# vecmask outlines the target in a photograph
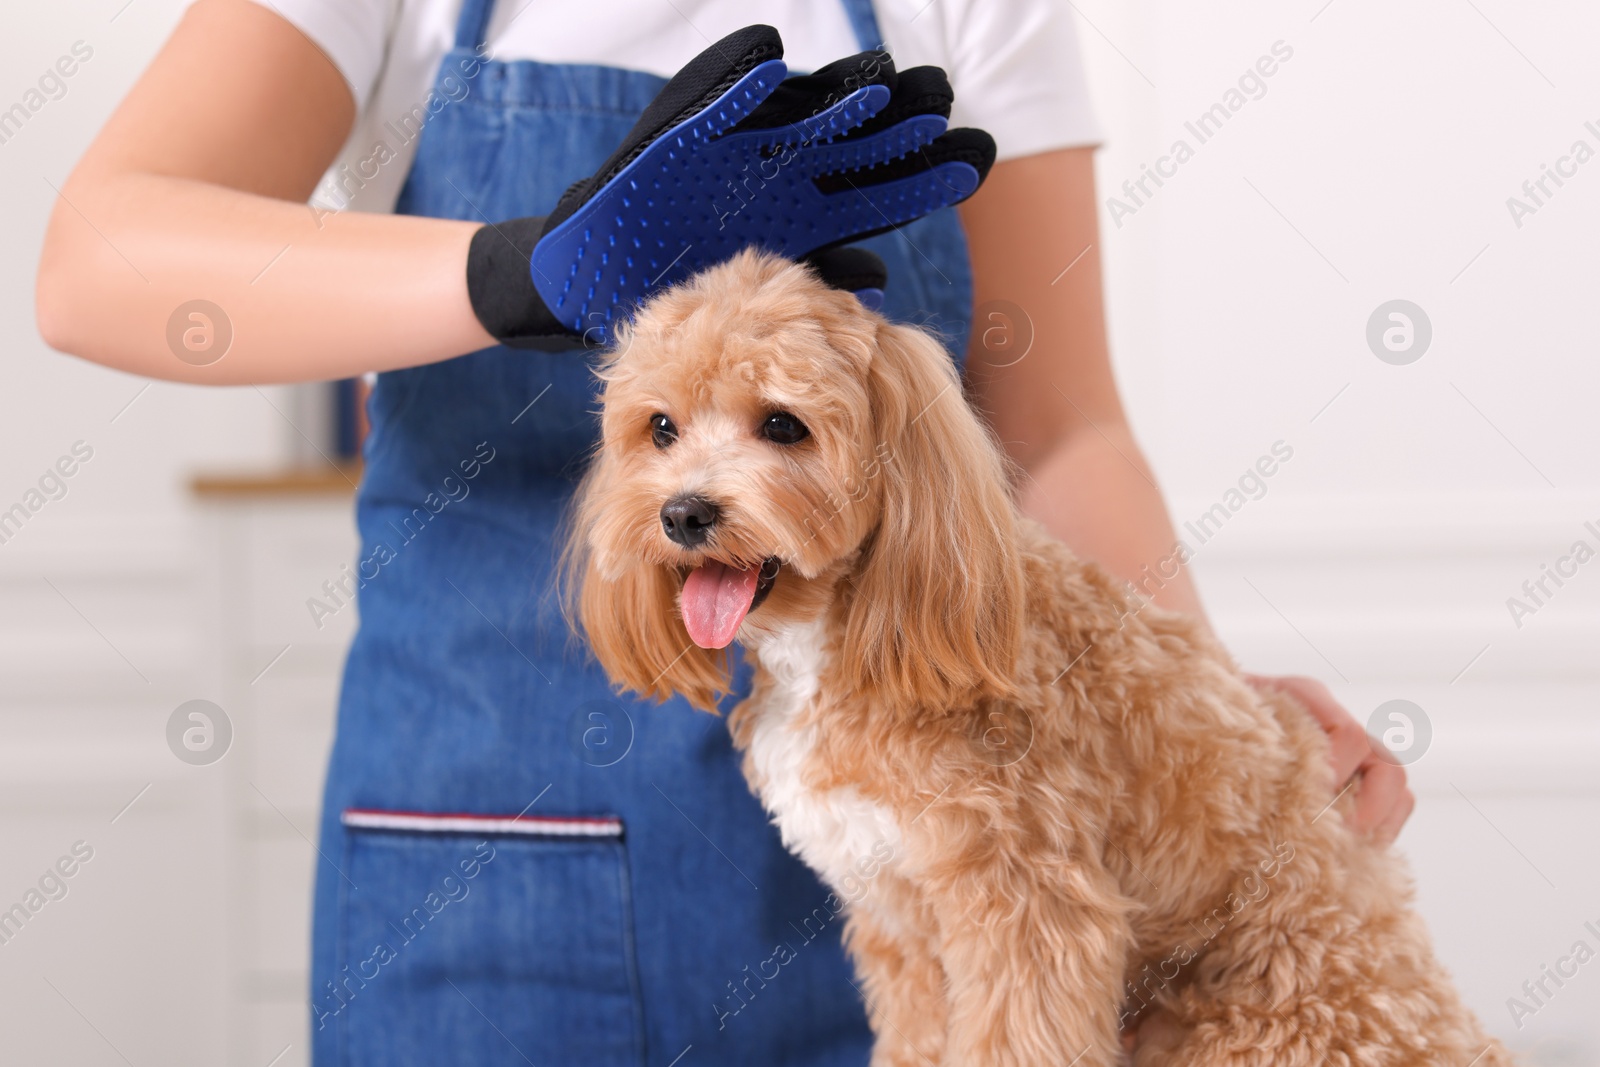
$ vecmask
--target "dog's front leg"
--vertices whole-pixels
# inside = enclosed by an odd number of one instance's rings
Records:
[[[1105,872],[1047,866],[1028,870],[1021,861],[1005,871],[975,874],[951,885],[940,911],[941,958],[948,977],[949,1013],[945,1067],[1110,1067],[1121,1062],[1118,1025],[1123,975],[1131,943],[1124,899]]]
[[[853,907],[845,931],[845,942],[856,967],[875,1039],[871,1067],[937,1067],[943,1062],[946,1031],[945,974],[921,925],[877,919],[867,905]],[[892,935],[891,928],[901,931],[901,937]]]

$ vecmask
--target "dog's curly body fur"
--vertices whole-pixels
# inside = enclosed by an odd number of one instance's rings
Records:
[[[1117,1064],[1127,1005],[1171,1019],[1140,1042],[1137,1063],[1246,1067],[1502,1067],[1512,1061],[1463,1006],[1411,908],[1410,882],[1399,857],[1358,840],[1344,824],[1348,798],[1333,804],[1325,736],[1300,708],[1250,687],[1212,636],[1191,620],[1150,607],[1015,512],[1001,454],[963,399],[944,351],[921,331],[888,323],[786,261],[749,252],[648,304],[606,367],[602,446],[577,498],[569,557],[578,614],[595,652],[618,685],[661,698],[676,690],[710,711],[727,681],[719,654],[691,644],[675,604],[685,571],[709,559],[745,565],[776,556],[783,567],[768,599],[744,620],[737,638],[757,663],[753,689],[728,720],[750,781],[792,849],[849,900],[846,935],[876,1032],[874,1067]],[[661,535],[661,503],[689,489],[716,499],[725,516],[705,548],[686,550]],[[753,433],[766,411],[793,411],[812,431],[802,444],[781,449]],[[679,431],[670,448],[653,446],[646,423],[654,412],[670,413]],[[863,884],[861,859],[890,856]]]

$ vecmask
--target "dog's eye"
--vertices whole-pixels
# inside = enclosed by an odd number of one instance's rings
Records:
[[[668,416],[662,413],[656,413],[649,418],[652,441],[657,448],[664,449],[676,441],[678,436],[677,428]]]
[[[782,445],[794,445],[809,436],[809,430],[798,418],[787,412],[780,411],[769,415],[762,425],[760,431],[763,436],[774,443]]]

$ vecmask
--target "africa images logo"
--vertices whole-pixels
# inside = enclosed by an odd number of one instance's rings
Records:
[[[36,485],[28,488],[17,502],[0,511],[0,545],[8,543],[20,533],[24,525],[50,502],[61,500],[67,496],[70,488],[68,482],[94,455],[94,448],[82,439],[71,444],[70,455],[62,455],[37,478]]]

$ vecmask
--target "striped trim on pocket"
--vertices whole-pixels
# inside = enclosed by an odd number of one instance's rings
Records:
[[[465,813],[430,813],[350,808],[340,813],[343,826],[362,829],[447,834],[496,835],[572,838],[622,838],[623,822],[616,816],[499,816]]]

